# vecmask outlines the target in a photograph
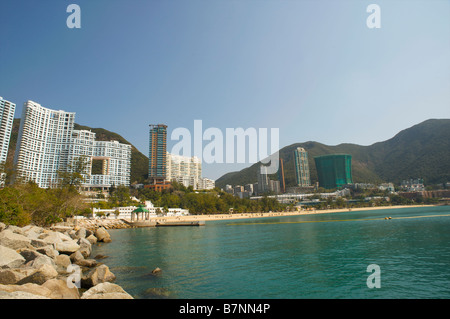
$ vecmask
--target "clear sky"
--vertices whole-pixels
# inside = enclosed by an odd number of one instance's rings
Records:
[[[76,112],[76,123],[93,127],[100,127],[119,133],[148,156],[148,124],[168,124],[169,150],[175,142],[169,140],[171,131],[179,126],[193,130],[194,120],[202,120],[203,128],[216,127],[225,132],[225,128],[280,128],[280,148],[297,142],[316,141],[330,145],[349,143],[368,145],[391,138],[400,131],[430,118],[450,118],[450,0],[381,1],[377,0],[327,1],[313,0],[71,0],[1,0],[0,7],[0,96],[17,104],[16,117],[20,117],[23,103],[27,100],[33,100],[48,108]],[[215,179],[226,173],[249,165],[203,164],[203,176]],[[73,2],[81,7],[81,29],[68,29],[66,7]],[[369,29],[366,24],[368,4],[377,3],[381,10],[381,29]]]

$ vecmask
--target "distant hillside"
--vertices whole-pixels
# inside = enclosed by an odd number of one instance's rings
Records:
[[[330,154],[343,153],[352,155],[352,173],[354,182],[377,182],[388,181],[398,183],[405,179],[421,177],[426,184],[432,184],[450,181],[450,119],[430,119],[400,132],[391,139],[368,146],[362,146],[354,144],[342,144],[335,146],[330,146],[315,142],[296,143],[280,149],[280,158],[284,160],[285,180],[287,186],[295,186],[294,161],[294,149],[300,146],[308,151],[311,179],[313,183],[317,181],[317,174],[314,160],[314,156]],[[215,182],[218,187],[223,187],[227,184],[234,185],[242,185],[256,182],[259,162],[238,172],[226,173]],[[278,179],[275,175],[271,179]]]
[[[107,141],[116,140],[121,143],[130,144],[131,146],[131,171],[130,182],[143,182],[147,178],[148,172],[148,158],[143,154],[135,147],[120,135],[102,128],[91,128],[87,126],[83,126],[78,124],[74,124],[74,129],[79,130],[90,130],[96,134],[96,140],[103,141]],[[14,119],[9,148],[7,162],[12,163],[13,161],[16,146],[19,127],[20,125],[20,119]]]

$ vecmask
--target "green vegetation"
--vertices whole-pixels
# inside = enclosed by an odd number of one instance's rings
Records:
[[[39,188],[33,181],[28,183],[8,186],[0,190],[0,221],[11,225],[24,226],[31,223],[41,226],[47,226],[53,223],[61,221],[65,218],[76,215],[86,214],[90,212],[88,205],[84,203],[82,196],[77,192],[75,188],[70,186],[51,189],[45,189]]]
[[[166,212],[168,208],[179,208],[188,209],[191,214],[204,214],[237,213],[258,212],[281,211],[286,209],[286,205],[282,205],[276,199],[264,197],[260,200],[241,199],[225,192],[217,188],[211,191],[202,191],[198,192],[193,190],[192,187],[186,187],[179,183],[174,182],[171,189],[160,192],[144,188],[130,191],[129,188],[122,186],[111,188],[110,195],[106,201],[101,201],[92,205],[93,207],[105,209],[110,209],[121,206],[137,205],[139,203],[131,201],[130,196],[135,196],[142,203],[149,199],[155,207],[162,207]]]

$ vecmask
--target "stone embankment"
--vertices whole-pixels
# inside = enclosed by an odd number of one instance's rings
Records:
[[[84,227],[79,223],[75,226],[60,225],[48,228],[44,228],[31,225],[23,227],[10,226],[0,223],[0,299],[134,299],[118,285],[114,284],[115,276],[105,264],[99,262],[94,258],[90,258],[92,246],[98,242],[111,242],[110,235],[102,223],[89,223],[88,227]]]

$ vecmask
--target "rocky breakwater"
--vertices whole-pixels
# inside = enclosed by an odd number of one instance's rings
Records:
[[[62,226],[49,228],[44,228],[31,225],[23,227],[10,226],[0,223],[0,299],[134,299],[118,285],[114,284],[115,276],[106,265],[90,257],[93,245],[99,242],[109,242],[111,239],[107,230],[102,227],[91,230],[81,227]]]

